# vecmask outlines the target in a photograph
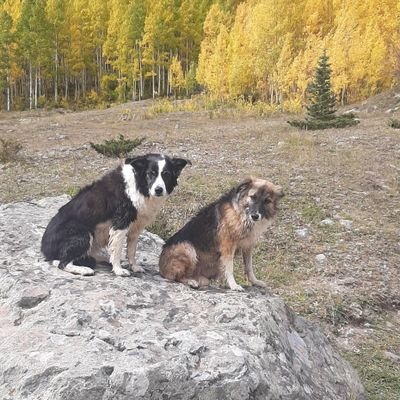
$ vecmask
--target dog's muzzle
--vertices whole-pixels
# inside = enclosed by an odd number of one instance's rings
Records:
[[[156,187],[154,191],[156,196],[162,196],[164,192],[164,189],[161,187]]]
[[[258,222],[261,218],[261,217],[260,213],[254,213],[252,214],[251,215],[251,219],[256,222],[257,220]]]

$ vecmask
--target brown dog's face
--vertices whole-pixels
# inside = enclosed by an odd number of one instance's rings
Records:
[[[284,195],[282,188],[268,181],[259,179],[252,178],[246,180],[239,185],[237,189],[239,206],[246,212],[246,216],[254,223],[263,219],[269,219],[273,218],[277,211],[278,202]]]

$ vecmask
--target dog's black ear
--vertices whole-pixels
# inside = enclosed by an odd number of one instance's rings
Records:
[[[137,172],[141,171],[145,169],[147,165],[147,161],[145,157],[141,156],[136,156],[138,157],[128,158],[125,160],[125,164],[131,164],[134,169]]]
[[[236,189],[236,193],[239,194],[243,193],[244,192],[249,189],[252,183],[253,183],[253,179],[251,178],[247,178],[238,185]]]
[[[176,176],[179,176],[181,172],[183,169],[187,164],[192,165],[192,163],[188,160],[180,158],[172,158],[171,160]]]

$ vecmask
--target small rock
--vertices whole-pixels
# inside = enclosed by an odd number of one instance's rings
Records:
[[[307,228],[298,228],[300,229],[296,229],[295,233],[298,238],[304,240],[308,239],[309,235],[309,232]]]
[[[207,351],[207,347],[203,345],[199,345],[201,346],[195,346],[190,349],[189,352],[192,355],[197,355],[203,353]]]
[[[355,278],[349,277],[344,279],[341,282],[339,282],[345,286],[355,286],[358,282]]]
[[[365,316],[364,315],[363,310],[360,304],[354,302],[352,303],[351,303],[349,308],[348,309],[348,315],[351,320],[356,321],[361,321],[363,320]],[[367,323],[365,323],[366,328],[367,327]]]
[[[384,356],[388,359],[393,362],[400,363],[400,356],[388,351],[385,351],[384,354]]]
[[[350,230],[352,227],[352,221],[350,221],[352,220],[342,219],[339,221],[340,225],[344,226],[346,229]]]
[[[323,254],[318,254],[317,256],[316,254],[315,261],[320,265],[324,265],[326,264],[327,260],[326,256]]]
[[[356,108],[354,108],[343,112],[343,114],[345,114],[356,113],[360,111]]]
[[[320,225],[330,226],[334,224],[334,221],[332,219],[328,218],[325,219],[320,222]]]

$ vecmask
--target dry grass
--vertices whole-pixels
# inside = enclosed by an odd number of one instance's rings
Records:
[[[0,126],[5,138],[18,139],[23,146],[21,153],[24,161],[11,164],[0,170],[0,201],[6,202],[66,193],[73,194],[77,189],[116,165],[115,161],[104,158],[89,147],[91,141],[99,142],[123,134],[126,138],[146,136],[148,140],[134,151],[140,153],[159,151],[188,158],[194,164],[183,171],[178,188],[151,229],[165,238],[176,231],[202,206],[215,199],[246,176],[253,175],[269,179],[283,186],[286,193],[278,219],[255,252],[254,260],[257,276],[265,280],[272,292],[281,296],[299,313],[318,322],[360,373],[370,400],[399,399],[398,364],[386,358],[385,351],[400,355],[400,345],[393,332],[400,332],[400,287],[398,223],[400,219],[400,162],[399,158],[400,140],[398,132],[387,126],[387,114],[360,114],[361,124],[353,128],[300,133],[286,123],[288,115],[276,115],[260,118],[246,112],[221,110],[164,112],[157,104],[143,102],[139,104],[127,104],[107,110],[61,114],[54,112],[1,114]],[[318,265],[314,257],[321,253],[326,254],[327,264]],[[308,235],[305,240],[295,235],[298,228],[307,229]],[[239,262],[236,271],[238,281],[245,283]],[[326,226],[319,223],[328,216],[335,223]],[[343,226],[342,219],[351,221],[351,227]],[[124,119],[121,114],[132,116]]]
[[[11,138],[0,138],[0,164],[3,164],[11,162],[17,161],[18,157],[18,154],[22,148],[22,145],[15,140]]]

